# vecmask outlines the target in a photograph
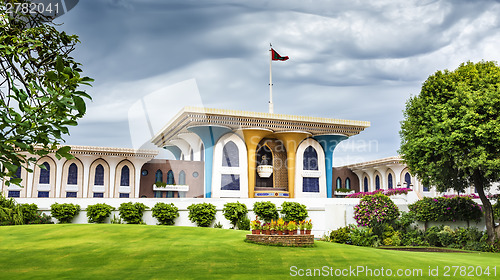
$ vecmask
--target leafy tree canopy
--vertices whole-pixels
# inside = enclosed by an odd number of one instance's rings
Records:
[[[22,9],[17,12],[12,9],[7,10],[6,3],[21,2],[25,3],[30,1],[0,1],[0,165],[0,178],[6,178],[7,186],[11,183],[20,184],[21,178],[14,178],[19,165],[29,170],[30,163],[36,162],[35,156],[43,156],[54,151],[57,158],[73,158],[69,153],[70,148],[58,146],[63,140],[63,136],[69,134],[68,127],[77,125],[77,120],[85,114],[86,108],[84,98],[90,99],[90,96],[80,89],[80,85],[89,85],[92,79],[81,75],[80,63],[76,62],[70,55],[79,41],[77,35],[69,35],[62,31],[58,31],[51,18],[33,11],[24,14]]]
[[[496,63],[483,61],[476,63],[469,62],[462,64],[454,71],[438,71],[427,79],[423,84],[420,95],[410,98],[407,102],[400,133],[401,137],[401,144],[400,153],[413,174],[417,175],[423,184],[436,186],[439,191],[445,191],[451,188],[458,191],[462,191],[474,184],[476,188],[484,206],[486,222],[490,239],[492,241],[494,225],[491,213],[491,204],[485,194],[492,182],[499,181],[500,173],[500,69]]]

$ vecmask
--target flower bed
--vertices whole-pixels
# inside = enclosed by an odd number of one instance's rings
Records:
[[[267,245],[271,245],[291,247],[310,247],[314,245],[314,235],[271,235],[247,234],[246,237],[246,241],[259,244]]]
[[[378,193],[381,193],[388,196],[404,194],[408,194],[409,191],[412,191],[412,189],[408,188],[396,188],[394,189],[390,189],[384,190],[380,189],[372,192],[360,192],[348,195],[347,194],[347,198],[360,198],[369,195],[374,195]]]

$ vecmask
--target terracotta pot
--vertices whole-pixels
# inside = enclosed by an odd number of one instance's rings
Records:
[[[294,235],[297,235],[298,230],[294,230]]]
[[[309,235],[311,234],[311,230],[306,230],[306,234]]]
[[[279,230],[277,232],[278,235],[283,235],[283,231]]]
[[[287,229],[285,230],[284,231],[284,235],[288,235],[289,234],[289,230]]]
[[[292,230],[290,230],[289,233],[289,235],[294,235],[294,231]]]
[[[271,230],[271,235],[275,235],[276,234],[276,230]]]
[[[257,230],[252,230],[252,234],[257,234]]]
[[[257,229],[256,232],[256,234],[260,235],[261,234],[261,230],[259,229]]]
[[[265,234],[267,235],[271,235],[271,231],[269,230],[265,230]]]

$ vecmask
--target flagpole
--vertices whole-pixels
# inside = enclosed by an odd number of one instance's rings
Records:
[[[270,97],[269,102],[269,113],[274,113],[274,111],[272,99],[272,85],[273,87],[272,80],[272,51],[271,49],[269,50],[270,56],[270,67],[269,84]],[[270,46],[271,47],[272,47],[271,43]]]

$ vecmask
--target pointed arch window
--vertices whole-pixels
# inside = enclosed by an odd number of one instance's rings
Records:
[[[129,186],[130,184],[130,170],[128,166],[126,164],[124,167],[123,165],[121,172],[121,176],[120,185],[123,186]]]
[[[104,168],[102,164],[98,164],[95,170],[95,174],[94,183],[95,186],[103,186],[104,184]]]
[[[380,188],[380,179],[379,175],[376,175],[375,180],[375,184],[376,190],[379,190]]]
[[[408,172],[406,173],[404,178],[405,178],[406,187],[409,188],[411,187],[411,176]]]
[[[364,192],[368,192],[368,178],[366,177],[364,177]]]
[[[303,156],[303,169],[306,170],[318,170],[318,156],[316,151],[312,146],[308,146],[305,150]]]
[[[169,170],[167,174],[167,185],[173,185],[175,184],[174,175],[173,171],[171,170]]]
[[[222,166],[229,167],[239,167],[239,150],[237,146],[233,141],[230,141],[224,145],[223,150]]]
[[[388,178],[388,189],[393,189],[393,177],[391,173],[389,173]]]
[[[74,163],[73,163],[69,166],[68,173],[67,184],[70,185],[77,185],[78,177],[78,168],[76,164]]]
[[[155,174],[155,183],[158,182],[163,182],[163,175],[162,171],[158,169]]]
[[[40,168],[40,172],[39,183],[42,184],[50,184],[50,164],[47,162],[45,162],[41,165],[45,167],[46,168]]]
[[[347,189],[351,189],[350,182],[351,184],[350,179],[351,178],[346,178],[345,183],[345,188]]]
[[[186,175],[184,171],[182,170],[179,174],[179,185],[185,185],[186,183]]]
[[[342,180],[339,176],[336,180],[336,188],[338,189],[342,188]]]
[[[19,166],[16,171],[14,178],[21,178],[21,167]]]

